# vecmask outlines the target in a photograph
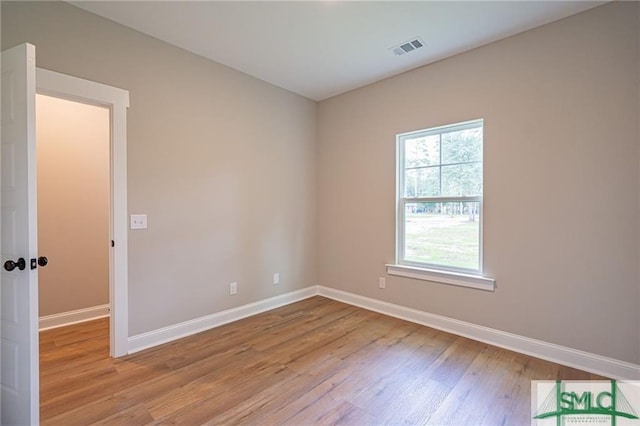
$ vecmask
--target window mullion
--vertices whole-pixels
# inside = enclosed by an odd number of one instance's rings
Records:
[[[439,188],[438,195],[442,195],[442,135],[440,134],[438,135],[439,153],[439,163],[438,167],[439,177]]]
[[[402,200],[407,203],[440,203],[463,202],[479,202],[482,200],[482,196],[456,196],[454,197],[406,197]]]

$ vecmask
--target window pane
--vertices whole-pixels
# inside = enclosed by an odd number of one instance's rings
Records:
[[[438,196],[440,191],[440,178],[439,167],[426,167],[406,170],[405,177],[405,197],[421,197]]]
[[[436,165],[440,163],[440,150],[439,135],[434,135],[430,136],[411,139],[406,139],[404,143],[405,149],[405,168],[423,166]]]
[[[482,128],[474,128],[470,129],[450,132],[442,134],[442,164],[447,164],[468,162],[475,161],[482,161]]]
[[[442,166],[442,196],[470,196],[482,194],[482,163],[472,163],[468,164],[462,164],[450,166]]]
[[[475,270],[479,270],[480,236],[480,202],[449,202],[447,203],[406,203],[405,208],[405,233],[404,244],[405,261],[424,263],[431,265]]]

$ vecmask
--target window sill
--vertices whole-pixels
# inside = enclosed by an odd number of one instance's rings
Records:
[[[485,277],[477,275],[473,275],[454,272],[426,269],[410,266],[394,264],[387,264],[386,269],[388,274],[398,276],[446,284],[473,288],[488,291],[495,291],[495,279]]]

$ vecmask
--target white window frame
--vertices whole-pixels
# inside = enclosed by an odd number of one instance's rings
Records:
[[[483,206],[483,195],[463,196],[404,197],[405,159],[404,141],[408,139],[437,135],[451,131],[470,129],[480,127],[484,130],[484,119],[477,119],[469,121],[404,133],[396,135],[396,264],[386,265],[388,274],[426,280],[447,284],[457,285],[493,291],[495,287],[495,280],[483,276],[483,221],[484,217]],[[479,236],[478,269],[471,269],[405,260],[405,221],[406,203],[423,203],[425,202],[434,203],[459,202],[479,202]],[[484,155],[482,156],[483,171],[482,178],[484,181]]]

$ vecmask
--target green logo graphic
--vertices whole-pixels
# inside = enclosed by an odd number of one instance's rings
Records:
[[[593,416],[598,416],[602,419],[609,419],[608,425],[615,426],[618,417],[634,420],[639,420],[638,415],[619,387],[614,379],[609,382],[579,382],[583,387],[573,386],[573,390],[567,390],[567,382],[557,381],[538,409],[534,419],[546,419],[555,417],[557,426],[563,425],[566,416],[582,416],[583,423],[593,423]],[[573,418],[571,423],[579,423],[580,419]]]

